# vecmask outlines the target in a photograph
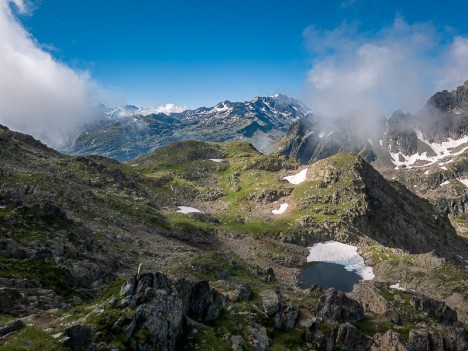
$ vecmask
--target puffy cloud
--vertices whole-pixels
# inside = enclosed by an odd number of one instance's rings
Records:
[[[155,114],[159,113],[163,113],[169,115],[173,113],[179,113],[184,111],[187,110],[187,107],[177,106],[174,104],[170,103],[166,103],[166,104],[155,107],[147,108],[142,109],[142,114],[146,115],[155,113]]]
[[[18,13],[26,14],[29,8],[23,0],[0,0],[0,123],[5,125],[12,129],[31,134],[52,146],[58,146],[67,140],[79,127],[82,123],[94,117],[94,97],[99,96],[103,90],[92,80],[87,72],[79,72],[56,60],[48,52],[44,50],[19,22],[12,10],[16,7]]]
[[[436,89],[451,89],[468,79],[468,38],[458,37],[446,44],[442,40],[445,34],[432,25],[424,23],[409,24],[400,18],[396,18],[392,25],[375,33],[359,32],[359,27],[354,24],[345,23],[335,29],[326,31],[309,28],[304,33],[308,46],[315,58],[307,77],[307,103],[316,110],[326,115],[339,115],[351,110],[361,110],[370,111],[374,114],[381,112],[389,113],[396,109],[402,109],[406,111],[414,111],[420,108]]]

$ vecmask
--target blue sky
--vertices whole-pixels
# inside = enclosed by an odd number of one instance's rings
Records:
[[[86,69],[100,85],[118,94],[127,103],[149,106],[170,102],[191,107],[210,105],[226,99],[239,100],[280,92],[302,99],[306,93],[304,87],[307,75],[317,54],[310,50],[312,43],[308,43],[303,34],[305,29],[311,26],[319,30],[331,30],[344,22],[357,24],[359,32],[375,33],[391,24],[398,15],[411,25],[417,22],[430,23],[439,29],[455,35],[465,35],[468,31],[466,16],[468,6],[466,1],[423,1],[360,0],[352,1],[283,1],[279,0],[261,1],[219,1],[81,0],[43,0],[35,4],[32,15],[19,17],[26,29],[59,60],[76,69]]]

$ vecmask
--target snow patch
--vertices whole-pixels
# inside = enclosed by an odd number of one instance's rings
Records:
[[[325,136],[325,132],[322,131],[321,133],[320,131],[319,138],[323,138]]]
[[[429,170],[428,170],[423,173],[426,175],[430,174],[429,173]]]
[[[457,180],[468,188],[468,179],[458,178],[457,179]]]
[[[286,210],[288,208],[289,204],[285,203],[284,203],[282,204],[281,204],[279,209],[272,210],[272,213],[275,214],[283,214]]]
[[[4,209],[7,207],[4,205],[0,205],[0,209]]]
[[[203,213],[203,212],[197,209],[192,207],[182,206],[178,206],[178,208],[177,212],[185,214],[192,213]]]
[[[374,146],[372,141],[370,138],[368,139],[367,140],[372,147]]]
[[[307,168],[303,170],[296,174],[291,176],[287,176],[283,178],[292,184],[296,185],[301,183],[305,181],[307,178],[306,179]]]
[[[397,283],[389,286],[390,288],[402,291],[406,291],[406,289],[400,286],[400,283]]]
[[[211,161],[219,163],[223,161],[223,159],[208,159]]]
[[[434,164],[449,156],[453,157],[459,155],[468,149],[468,135],[456,140],[449,138],[447,140],[440,143],[432,143],[426,140],[420,130],[416,129],[415,132],[418,139],[432,149],[436,156],[427,156],[427,151],[420,154],[416,153],[412,155],[404,155],[400,152],[394,153],[390,152],[391,160],[395,166],[405,166],[409,168],[419,168]],[[426,161],[424,165],[419,166],[413,165],[418,161]],[[453,150],[461,146],[465,146],[455,153]],[[402,157],[403,161],[400,160]]]
[[[451,182],[448,180],[440,184],[440,186],[444,186],[449,184]]]
[[[447,167],[443,166],[439,168],[443,169],[441,170],[447,170]]]
[[[379,141],[379,143],[382,149],[383,146],[383,142],[381,138]]]
[[[335,241],[326,241],[328,242],[314,244],[312,247],[309,247],[309,255],[307,258],[307,262],[327,262],[339,264],[344,266],[347,271],[354,271],[364,279],[362,280],[372,280],[375,276],[372,267],[366,265],[362,256],[357,251],[357,247],[345,244]]]

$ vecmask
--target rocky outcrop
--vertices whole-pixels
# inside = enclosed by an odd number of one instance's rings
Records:
[[[363,351],[367,349],[368,338],[357,329],[354,325],[347,323],[342,324],[334,323],[322,334],[317,331],[314,337],[317,339],[320,346],[320,349],[329,351],[334,350],[348,350]]]
[[[333,321],[342,323],[362,320],[364,316],[364,309],[357,301],[347,297],[345,293],[332,289],[325,291],[325,294],[320,297],[316,309],[317,315],[321,317],[325,320]]]
[[[210,321],[218,318],[220,311],[222,307],[222,302],[221,295],[215,290],[210,288],[208,281],[201,281],[203,282],[196,283],[192,289],[188,314],[189,317],[200,320],[205,321]]]
[[[222,295],[210,287],[207,281],[194,283],[184,279],[179,279],[173,282],[163,273],[146,273],[130,277],[120,290],[120,298],[112,303],[117,309],[130,308],[133,312],[130,317],[121,316],[111,328],[125,335],[125,342],[129,348],[137,350],[175,350],[177,342],[183,331],[185,318],[193,324],[201,322],[210,321],[218,318],[222,307]],[[200,321],[195,323],[192,319]]]
[[[419,310],[423,312],[431,318],[435,319],[438,322],[445,325],[451,325],[457,322],[457,313],[443,302],[419,295],[413,295],[410,301],[411,305],[417,310]]]
[[[414,330],[410,330],[408,345],[410,351],[456,351],[468,349],[468,331],[463,328],[446,327],[442,329],[437,329],[432,331],[424,329]]]
[[[288,331],[294,328],[299,315],[299,308],[295,305],[285,299],[280,292],[276,290],[268,289],[260,292],[260,297],[261,297],[264,310],[265,314],[269,317],[274,317],[275,324],[274,325],[275,329]]]
[[[373,338],[373,343],[370,350],[373,351],[410,351],[413,349],[408,349],[406,342],[400,334],[392,330],[390,330],[382,334],[378,333]]]
[[[68,309],[69,306],[62,297],[56,294],[53,290],[43,288],[40,282],[36,280],[24,279],[12,279],[0,278],[0,313],[16,316],[24,316],[35,312],[39,310],[46,310],[55,308]]]

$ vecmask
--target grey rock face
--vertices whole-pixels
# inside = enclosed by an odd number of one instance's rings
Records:
[[[434,319],[439,322],[446,325],[451,325],[457,322],[457,313],[445,304],[444,302],[435,300],[427,297],[415,295],[411,297],[410,303],[415,309],[420,310],[427,314]]]
[[[272,316],[279,312],[281,305],[281,298],[282,298],[280,293],[274,290],[268,289],[270,290],[264,290],[260,292],[260,295],[262,299],[262,303],[264,308],[265,313],[269,316]]]
[[[173,289],[169,279],[163,274],[159,272],[155,274],[151,273],[144,273],[137,277],[130,277],[126,283],[121,287],[121,301],[117,302],[117,306],[134,308],[134,313],[131,318],[126,318],[122,317],[114,323],[114,328],[117,332],[125,334],[129,348],[137,350],[175,350],[176,343],[183,330],[184,306],[183,300],[179,296],[176,290]]]
[[[348,323],[345,323],[340,325],[334,324],[329,331],[328,330],[324,337],[322,337],[320,343],[323,348],[327,350],[349,350],[364,351],[366,343],[366,337],[354,326]]]
[[[299,310],[298,306],[294,305],[288,301],[284,299],[279,291],[268,289],[260,292],[260,294],[265,314],[270,317],[274,316],[275,324],[275,329],[280,330],[291,330],[295,327],[299,314]]]
[[[176,294],[163,290],[155,290],[152,300],[138,306],[129,327],[127,331],[129,338],[136,349],[145,349],[174,350],[176,342],[182,331],[183,316],[182,305],[182,301],[178,298]],[[147,336],[142,340],[134,335],[140,335],[142,334]]]
[[[270,343],[267,333],[266,328],[262,326],[258,325],[254,327],[249,326],[246,328],[248,333],[248,341],[255,351],[262,351],[266,350]]]
[[[401,336],[401,335],[396,332],[392,330],[390,330],[383,334],[376,334],[373,339],[373,343],[370,351],[409,351],[405,341]]]
[[[411,330],[409,336],[409,343],[408,341],[409,350],[414,351],[455,351],[468,349],[468,332],[463,328],[447,327],[439,330],[429,331],[425,329],[417,330]]]
[[[295,327],[299,314],[299,310],[297,306],[288,302],[286,303],[282,303],[280,311],[276,314],[275,319],[275,329],[289,331],[287,330],[291,330]]]
[[[364,316],[364,311],[362,306],[356,301],[346,296],[346,294],[333,289],[326,292],[320,299],[317,305],[317,315],[322,317],[323,319],[342,323],[361,320]]]

